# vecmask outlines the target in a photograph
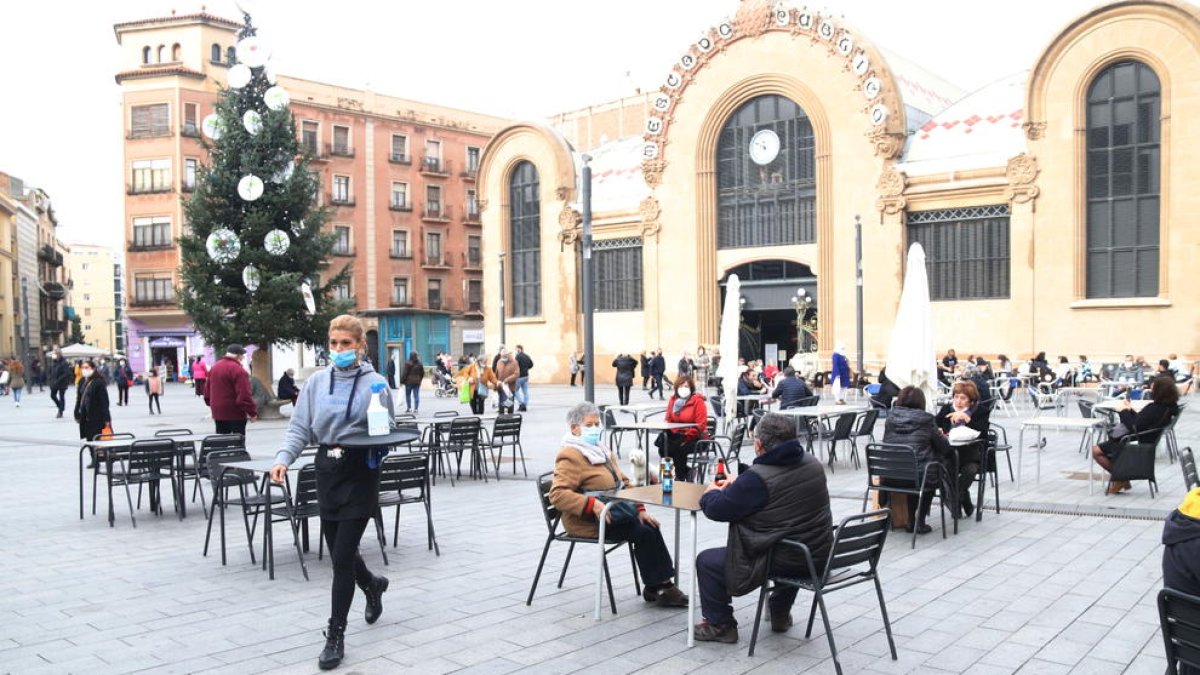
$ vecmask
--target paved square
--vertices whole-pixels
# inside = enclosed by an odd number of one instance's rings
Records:
[[[217,549],[201,557],[206,523],[197,504],[181,522],[168,509],[161,519],[142,509],[133,530],[123,494],[117,494],[115,528],[105,524],[103,484],[96,514],[78,520],[76,425],[54,418],[48,394],[27,394],[21,410],[0,397],[0,477],[5,499],[0,521],[6,535],[0,563],[0,673],[314,673],[329,602],[330,567],[311,552],[306,557],[312,581],[304,581],[286,528],[276,527],[276,580],[251,563],[239,516],[228,517],[229,566],[222,567]],[[1161,519],[1184,494],[1178,465],[1159,458],[1160,497],[1151,500],[1143,483],[1123,496],[1087,495],[1086,466],[1072,434],[1047,431],[1041,484],[1032,481],[1033,455],[1026,451],[1024,489],[1017,494],[1004,474],[1001,483],[1002,514],[988,511],[981,522],[962,521],[959,535],[921,537],[914,551],[901,531],[890,537],[880,569],[900,658],[892,662],[871,588],[865,585],[831,595],[828,604],[845,672],[892,673],[1160,673],[1166,668],[1153,597],[1161,586]],[[373,533],[365,534],[361,550],[371,568],[393,580],[379,624],[364,625],[361,596],[352,608],[343,673],[532,672],[760,673],[834,670],[819,619],[810,640],[802,636],[808,596],[802,593],[793,612],[799,625],[783,636],[764,630],[754,657],[746,656],[756,595],[735,602],[742,640],[735,645],[684,646],[686,612],[646,606],[633,592],[626,551],[616,552],[612,565],[619,615],[592,620],[595,550],[578,550],[561,589],[554,587],[567,547],[553,546],[532,607],[524,603],[545,535],[532,481],[507,479],[512,465],[505,464],[501,482],[440,482],[434,489],[434,515],[442,556],[426,551],[419,507],[404,509],[399,547],[389,548],[390,566],[384,567]],[[551,468],[567,407],[582,397],[582,388],[535,386],[524,435],[530,478]],[[176,426],[209,433],[203,404],[182,385],[169,385],[160,417],[144,413],[145,394],[134,389],[131,408],[114,408],[114,428],[141,435]],[[865,473],[840,465],[830,480],[835,519],[860,511]],[[252,423],[248,443],[254,456],[269,458],[286,422]],[[724,544],[725,526],[700,519],[701,548]],[[1181,447],[1197,440],[1200,416],[1190,411],[1177,428]],[[422,412],[459,408],[456,402],[426,396]],[[996,414],[1015,446],[1017,422]],[[615,402],[615,392],[601,387],[600,402]],[[662,517],[670,542],[674,519]],[[691,565],[684,560],[684,581],[690,583]]]

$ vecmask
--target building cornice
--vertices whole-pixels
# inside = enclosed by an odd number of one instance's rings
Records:
[[[206,74],[191,69],[181,65],[170,65],[158,67],[142,68],[120,72],[115,76],[115,80],[119,84],[127,80],[143,79],[174,76],[183,77],[199,80],[203,80],[207,78]]]
[[[242,24],[236,21],[217,16],[206,12],[201,12],[174,16],[149,18],[117,23],[113,27],[119,44],[121,33],[128,30],[151,26],[157,24],[172,24],[196,22],[226,27],[235,30],[241,28]]]

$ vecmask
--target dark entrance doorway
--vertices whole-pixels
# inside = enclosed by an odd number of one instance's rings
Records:
[[[817,280],[807,265],[783,260],[767,260],[743,264],[729,270],[720,284],[722,303],[724,307],[726,285],[729,274],[737,274],[740,281],[740,294],[742,298],[742,321],[739,333],[739,357],[748,360],[762,360],[764,364],[773,363],[781,367],[798,351],[812,351],[816,349],[815,331],[817,314],[816,298]],[[803,331],[797,329],[800,322],[811,329]]]

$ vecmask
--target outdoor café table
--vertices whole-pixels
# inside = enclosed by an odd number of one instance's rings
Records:
[[[1098,409],[1119,413],[1123,409],[1127,401],[1122,399],[1105,400],[1099,403],[1094,406]],[[1138,413],[1153,401],[1150,399],[1141,399],[1137,400],[1128,401],[1133,412]]]
[[[980,523],[982,516],[983,506],[986,494],[987,470],[989,463],[989,451],[986,435],[982,435],[970,440],[948,440],[950,446],[955,449],[956,456],[960,455],[958,448],[966,447],[977,444],[981,444],[980,470],[975,507],[975,520]],[[961,458],[957,458],[955,466],[962,466]],[[956,475],[953,479],[957,485],[958,479]],[[999,513],[999,508],[997,503],[997,513]],[[957,534],[957,521],[955,525]]]
[[[105,459],[98,458],[94,461],[105,461],[110,471],[113,463],[121,457],[119,451],[129,449],[136,440],[151,440],[147,438],[123,438],[114,440],[95,440],[82,443],[79,452],[79,489],[80,519],[84,519],[84,477],[85,471],[84,454],[89,448],[95,450],[113,450]],[[179,443],[186,443],[204,439],[205,435],[199,434],[170,437],[168,439]],[[110,526],[114,526],[115,516],[113,504],[109,503],[109,520]],[[178,459],[182,470],[184,455],[192,452],[191,447],[184,451],[181,447]],[[178,506],[182,517],[186,516],[186,500],[181,498]],[[183,483],[182,472],[179,472],[179,494],[183,495]],[[163,440],[168,437],[150,437],[154,440]]]
[[[686,428],[694,428],[698,425],[691,423],[681,423],[661,421],[648,421],[623,426],[624,429],[637,431],[639,435],[644,437],[644,445],[639,440],[639,447],[645,447],[647,455],[647,460],[645,464],[645,474],[643,484],[649,485],[650,465],[649,457],[650,439],[650,433],[653,431],[667,431]]]
[[[695,560],[697,553],[697,513],[700,509],[700,499],[707,485],[675,481],[673,493],[664,495],[660,485],[651,485],[621,490],[612,495],[612,500],[607,502],[599,518],[598,548],[599,554],[594,616],[597,621],[601,619],[601,611],[604,583],[605,541],[608,511],[612,503],[618,500],[675,510],[674,560],[676,567],[676,584],[678,587],[681,565],[679,554],[680,534],[680,516],[683,511],[689,512],[691,528],[691,553],[692,569],[690,591],[688,595],[687,646],[691,648],[694,644],[695,604],[698,593]]]
[[[150,437],[154,440],[170,440],[185,447],[179,447],[179,480],[180,494],[182,497],[185,483],[183,472],[185,458],[189,455],[193,456],[198,462],[195,445],[214,434],[197,433],[159,437]],[[182,499],[180,505],[182,517],[186,517],[186,499]]]
[[[633,414],[636,422],[641,422],[644,416],[660,411],[666,411],[666,401],[661,401],[657,403],[653,402],[610,406],[610,409],[617,411],[626,412]]]
[[[1021,490],[1022,471],[1023,465],[1022,461],[1024,448],[1023,437],[1027,427],[1036,427],[1039,437],[1043,426],[1082,431],[1081,445],[1094,438],[1094,430],[1103,424],[1103,420],[1095,418],[1070,418],[1054,416],[1039,416],[1031,418],[1022,421],[1019,433],[1018,448],[1018,461],[1016,481],[1016,490]],[[1036,482],[1040,482],[1041,453],[1037,455],[1037,467]]]
[[[811,436],[808,432],[807,427],[800,429],[800,418],[833,418],[848,412],[859,413],[867,410],[867,406],[855,405],[830,405],[825,405],[793,407],[779,410],[778,414],[797,417],[797,430],[799,434],[802,430],[807,439],[809,451],[812,451]]]

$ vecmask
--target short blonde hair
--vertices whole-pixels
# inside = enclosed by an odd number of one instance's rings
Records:
[[[331,321],[329,328],[329,332],[338,331],[344,331],[353,335],[357,341],[362,342],[364,339],[364,329],[361,320],[353,315],[344,314],[336,317]]]

